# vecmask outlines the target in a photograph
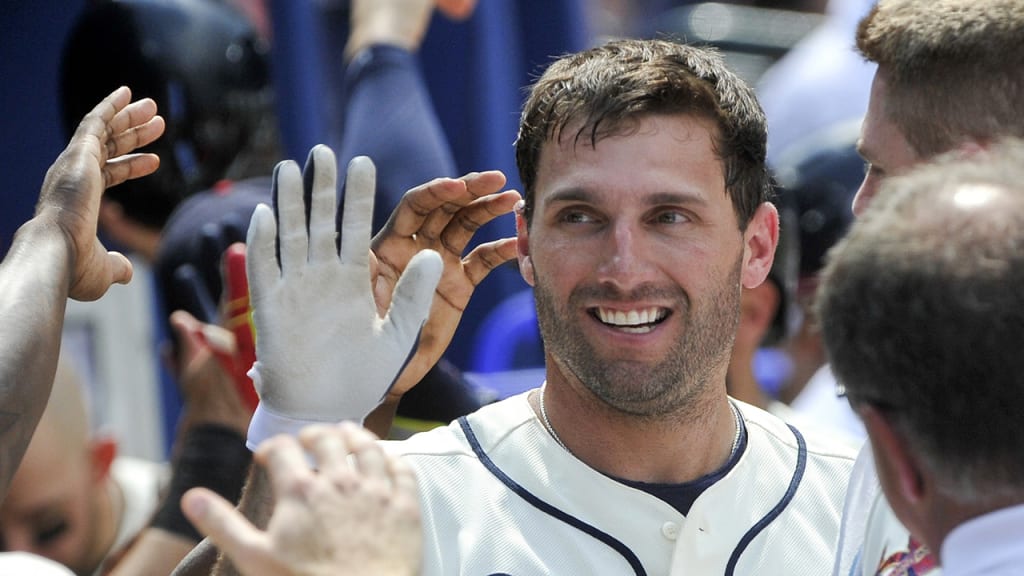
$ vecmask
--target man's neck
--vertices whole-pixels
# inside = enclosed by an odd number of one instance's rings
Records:
[[[736,421],[724,390],[724,384],[680,411],[656,417],[643,417],[625,413],[608,406],[579,384],[573,385],[552,375],[549,370],[549,382],[531,395],[530,402],[542,423],[541,402],[543,398],[544,411],[557,439],[580,460],[604,474],[622,479],[652,483],[680,483],[694,480],[719,469],[727,462],[736,436]]]

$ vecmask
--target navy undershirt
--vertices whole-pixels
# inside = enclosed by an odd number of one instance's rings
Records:
[[[728,474],[739,460],[745,450],[747,443],[747,432],[744,421],[740,417],[740,436],[736,450],[722,468],[692,481],[683,483],[651,483],[635,481],[612,477],[616,481],[631,487],[648,493],[666,502],[685,516],[689,511],[696,499],[708,488]]]

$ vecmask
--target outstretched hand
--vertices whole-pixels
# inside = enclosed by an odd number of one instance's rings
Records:
[[[420,250],[431,249],[441,254],[445,269],[436,290],[428,320],[422,331],[416,353],[389,392],[389,401],[395,401],[415,385],[440,358],[451,341],[462,315],[476,287],[494,268],[516,257],[516,239],[512,237],[481,244],[463,257],[463,252],[478,229],[495,218],[511,212],[521,196],[515,191],[498,192],[506,184],[502,172],[489,171],[469,174],[459,179],[439,178],[408,191],[372,243],[375,271],[374,295],[379,310],[386,310],[398,279],[414,255]]]
[[[408,253],[400,278],[396,277],[385,305],[374,301],[371,282],[370,235],[376,176],[371,160],[358,156],[349,165],[339,252],[335,225],[336,205],[336,161],[333,153],[326,145],[312,148],[303,176],[294,162],[281,162],[273,174],[277,219],[266,205],[256,207],[249,230],[247,268],[256,336],[256,362],[250,373],[261,398],[248,432],[250,448],[275,433],[295,432],[305,424],[349,419],[360,422],[381,402],[414,349],[443,268],[438,253],[426,250]],[[304,196],[309,198],[308,215]]]
[[[191,489],[182,499],[182,509],[193,524],[213,541],[245,576],[280,576],[363,575],[412,576],[419,573],[422,545],[421,523],[416,482],[412,469],[398,457],[385,453],[372,434],[350,422],[339,425],[316,425],[303,430],[298,441],[291,436],[277,436],[263,443],[255,453],[255,462],[265,468],[272,484],[276,506],[265,532],[256,528],[228,502],[205,488]],[[307,453],[316,461],[312,468]]]
[[[113,283],[127,283],[132,277],[131,264],[123,254],[108,252],[97,237],[97,221],[102,193],[106,188],[153,173],[159,165],[159,158],[155,154],[131,152],[154,141],[164,132],[164,120],[157,114],[156,103],[147,98],[132,103],[130,89],[123,87],[113,92],[84,117],[67,146],[47,172],[36,208],[35,219],[51,222],[66,236],[73,258],[69,296],[74,299],[86,301],[99,299]]]

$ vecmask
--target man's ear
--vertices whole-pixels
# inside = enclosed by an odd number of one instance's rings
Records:
[[[743,288],[753,288],[761,284],[767,277],[772,265],[779,238],[779,217],[775,206],[769,202],[764,202],[758,208],[748,224],[744,234],[744,244],[743,267],[741,281]]]
[[[109,476],[112,464],[117,455],[118,447],[117,442],[112,436],[100,434],[94,437],[90,442],[90,459],[92,467],[92,478],[94,482],[99,483],[104,482]]]
[[[517,209],[515,214],[517,237],[517,256],[519,265],[519,269],[525,281],[531,286],[535,286],[535,278],[533,265],[529,249],[529,233],[526,220],[521,209]]]
[[[879,479],[890,506],[907,529],[920,540],[924,537],[921,530],[928,516],[927,504],[931,496],[930,492],[932,488],[927,471],[901,431],[883,411],[871,405],[861,405],[857,410],[863,421],[871,443]]]

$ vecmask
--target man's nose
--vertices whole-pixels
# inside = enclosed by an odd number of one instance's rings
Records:
[[[877,193],[879,183],[877,178],[866,176],[862,182],[854,197],[851,208],[855,216],[861,216],[866,210]]]
[[[602,261],[599,270],[601,281],[611,281],[623,287],[646,280],[645,272],[649,267],[649,250],[642,231],[636,225],[626,222],[613,224],[604,242]]]

